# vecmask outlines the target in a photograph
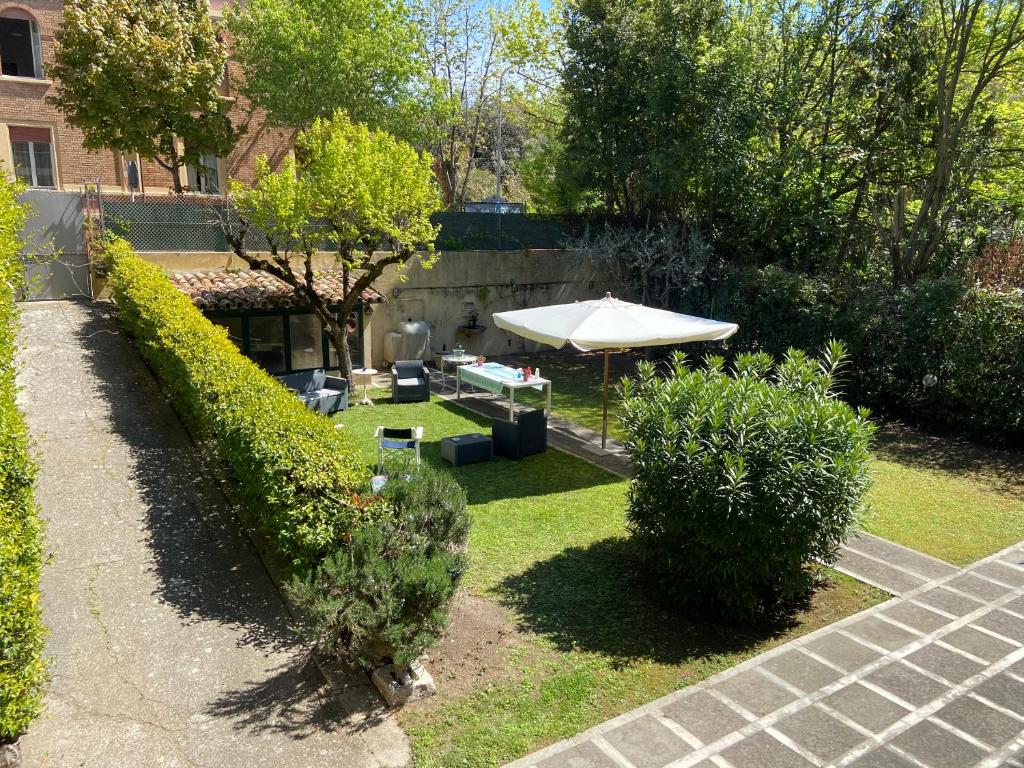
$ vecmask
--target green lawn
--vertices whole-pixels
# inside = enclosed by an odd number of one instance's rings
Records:
[[[948,438],[928,437],[896,423],[882,423],[876,445],[876,457],[872,467],[873,484],[868,497],[871,509],[863,522],[866,530],[955,564],[966,565],[1024,538],[1024,456],[987,448]],[[602,366],[600,355],[562,354],[531,355],[529,362],[540,365],[543,373],[554,381],[553,411],[568,419],[600,431]],[[612,357],[617,377],[630,372],[637,358],[628,354]],[[613,397],[610,408],[610,434],[621,436]],[[516,364],[527,364],[527,358],[521,358]]]
[[[752,628],[722,627],[671,614],[651,598],[635,570],[624,528],[626,482],[590,464],[553,449],[519,463],[502,459],[452,470],[468,492],[472,524],[470,545],[471,567],[464,582],[475,600],[495,607],[478,614],[472,626],[452,626],[449,637],[432,652],[431,667],[441,670],[438,697],[402,711],[401,722],[411,737],[418,768],[433,766],[495,766],[516,758],[733,665],[772,646],[867,607],[883,598],[879,592],[841,576],[819,591],[804,609],[782,624]],[[443,436],[489,430],[488,422],[453,404],[441,402],[393,405],[381,399],[376,407],[354,406],[337,417],[371,462],[375,459],[374,429],[377,425],[425,427],[424,461],[439,463],[439,441]],[[465,643],[467,634],[479,644],[454,663],[449,644]],[[474,658],[489,653],[499,658],[481,675]]]

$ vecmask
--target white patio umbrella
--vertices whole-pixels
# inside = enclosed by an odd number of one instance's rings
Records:
[[[611,350],[689,342],[724,340],[739,330],[736,324],[685,315],[618,300],[609,293],[601,299],[496,313],[492,316],[496,326],[529,339],[559,348],[567,342],[582,351],[604,350],[604,386],[602,448],[606,447],[608,416],[609,355]]]

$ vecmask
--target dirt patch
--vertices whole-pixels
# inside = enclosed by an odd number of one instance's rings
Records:
[[[428,653],[427,665],[438,686],[440,698],[449,698],[481,688],[492,682],[507,682],[517,678],[523,661],[537,657],[543,653],[529,635],[516,629],[515,615],[495,602],[472,594],[461,588],[453,601],[451,619],[447,633]],[[518,658],[520,663],[512,664]]]

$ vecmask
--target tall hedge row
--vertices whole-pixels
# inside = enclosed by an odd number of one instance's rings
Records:
[[[36,469],[28,448],[28,435],[23,416],[17,408],[14,362],[17,313],[13,296],[23,272],[19,256],[21,246],[20,237],[25,220],[25,211],[19,204],[15,186],[0,177],[0,744],[14,741],[40,712],[46,669],[42,657],[44,633],[39,602],[39,580],[42,563],[42,530],[33,495]]]
[[[296,397],[238,351],[224,330],[210,322],[170,281],[159,268],[138,258],[124,240],[115,240],[104,246],[109,278],[122,323],[163,384],[180,416],[198,438],[209,442],[228,469],[244,504],[256,517],[263,532],[295,571],[303,571],[337,550],[359,524],[372,519],[381,506],[375,501],[363,502],[356,491],[365,485],[363,468],[356,451],[330,421],[307,410]]]
[[[844,394],[853,402],[934,425],[950,427],[981,438],[1019,445],[1024,442],[1024,291],[999,292],[966,286],[955,280],[927,280],[897,291],[883,283],[845,279],[821,279],[772,268],[732,272],[723,283],[714,312],[741,325],[734,342],[740,351],[763,351],[779,358],[791,347],[802,349],[820,348],[831,337],[845,342],[851,362],[843,377]]]

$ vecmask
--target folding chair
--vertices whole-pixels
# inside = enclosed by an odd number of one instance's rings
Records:
[[[378,426],[375,432],[375,436],[378,441],[378,456],[377,473],[382,475],[386,456],[390,455],[399,454],[403,451],[413,450],[415,457],[415,462],[418,466],[420,462],[420,444],[423,434],[423,427],[396,429]]]

